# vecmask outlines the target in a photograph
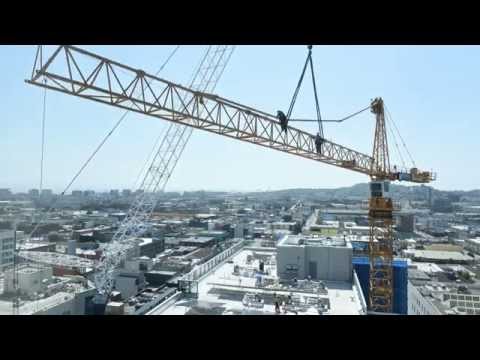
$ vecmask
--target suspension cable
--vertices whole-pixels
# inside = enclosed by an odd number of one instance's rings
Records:
[[[305,62],[301,75],[296,88],[289,107],[287,114],[287,119],[289,119],[293,110],[299,91],[301,87],[307,66],[309,64],[309,60],[311,56],[311,51],[309,51],[309,53]]]
[[[313,86],[315,101],[316,110],[317,116],[317,120],[319,128],[319,134],[323,139],[323,131],[322,122],[319,104],[316,84],[312,56],[312,45],[308,45],[308,55],[301,73],[301,75],[296,88],[293,96],[286,116],[286,120],[289,121],[301,87],[305,74],[308,65],[310,65]]]
[[[416,167],[415,161],[413,159],[398,129],[386,105],[384,105],[388,115],[390,119],[394,126],[395,130],[396,130],[405,149],[414,167]]]
[[[319,134],[323,139],[323,131],[322,122],[319,104],[317,92],[315,77],[312,58],[311,53],[310,54],[309,59],[312,79],[314,92],[316,109],[317,114],[317,118],[319,129]],[[311,52],[311,46],[310,48],[310,52]]]
[[[368,106],[356,112],[341,119],[334,119],[336,120],[329,119],[325,119],[321,120],[323,124],[323,122],[342,122],[351,118],[371,108],[371,105]],[[289,121],[298,122],[315,122],[318,120],[308,119],[289,119]]]
[[[91,161],[100,150],[106,142],[123,121],[126,117],[130,110],[126,110],[122,115],[111,130],[107,134],[89,157],[83,164],[65,188],[61,193],[60,196],[56,197],[49,207],[40,221],[36,225],[27,238],[31,239],[32,236],[38,228],[46,219],[49,214],[53,210],[55,205],[61,197],[63,197],[76,180]],[[157,72],[156,75],[160,73],[176,52],[180,46],[177,46],[170,55]]]
[[[393,140],[398,153],[404,169],[406,169],[407,168],[399,146],[396,138],[391,126],[386,126],[387,128],[390,132],[391,137]],[[387,123],[388,124],[390,123],[389,119],[390,118],[386,117]]]
[[[44,164],[45,142],[45,133],[46,111],[46,106],[47,88],[44,89],[43,100],[43,109],[42,120],[41,141],[41,149],[40,170],[40,176],[39,191],[39,195],[40,197],[42,192],[43,186],[43,176]],[[48,83],[46,78],[44,78],[44,79],[44,84]]]

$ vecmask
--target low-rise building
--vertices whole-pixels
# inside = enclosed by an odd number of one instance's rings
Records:
[[[465,239],[464,246],[465,250],[469,251],[475,254],[480,254],[480,238],[473,238],[469,239]]]
[[[480,283],[469,276],[467,280],[455,275],[455,273],[463,273],[468,270],[454,266],[450,266],[421,263],[411,263],[408,274],[409,278],[408,285],[408,315],[456,315],[461,314],[480,315]]]
[[[215,245],[217,241],[214,237],[199,237],[193,236],[188,238],[182,239],[180,240],[180,244],[184,246],[185,246],[206,247]]]
[[[474,258],[468,255],[461,252],[455,251],[424,250],[411,249],[407,249],[403,251],[404,256],[410,258],[415,261],[426,262],[440,263],[447,264],[467,264],[473,262]]]
[[[14,259],[14,245],[15,247],[14,230],[0,230],[0,271],[2,271],[8,267],[13,265]]]

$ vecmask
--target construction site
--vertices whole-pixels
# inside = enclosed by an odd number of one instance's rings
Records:
[[[3,272],[0,300],[0,314],[178,315],[352,315],[407,314],[407,269],[411,261],[401,257],[397,247],[397,217],[401,217],[403,227],[410,226],[399,202],[393,199],[393,183],[428,184],[436,180],[436,173],[417,167],[381,96],[366,100],[367,106],[339,118],[327,118],[321,114],[314,61],[315,46],[298,47],[298,51],[306,53],[305,63],[294,65],[301,71],[289,106],[281,109],[264,109],[242,104],[242,99],[228,99],[215,92],[233,55],[242,50],[233,45],[207,46],[189,82],[181,85],[176,78],[163,78],[162,69],[175,58],[179,46],[175,47],[157,73],[150,73],[77,46],[40,46],[35,48],[32,72],[26,75],[25,85],[43,93],[43,114],[40,193],[42,193],[44,149],[49,140],[45,132],[47,92],[77,98],[84,107],[93,105],[119,109],[125,112],[72,176],[61,193],[38,213],[30,228],[20,230],[19,223],[33,218],[33,210],[15,223],[13,231],[2,235],[4,250],[14,253]],[[226,200],[211,200],[206,207],[192,205],[196,200],[185,200],[187,205],[181,209],[179,200],[164,198],[170,180],[194,131],[250,144],[260,151],[279,151],[299,160],[331,165],[346,172],[364,175],[368,182],[368,195],[352,210],[320,211],[318,206],[295,199],[275,213],[262,205],[260,200],[224,195]],[[96,157],[130,112],[167,124],[166,130],[158,140],[140,178],[138,187],[123,193],[128,205],[111,205],[103,216],[101,210],[78,211],[71,216],[74,221],[66,222],[67,212],[59,210],[61,201],[80,201],[94,195],[80,192],[67,195],[87,167],[93,166]],[[325,126],[356,126],[350,120],[366,112],[375,126],[371,139],[363,139],[372,152],[364,153],[331,139]],[[302,88],[313,90],[313,118],[296,118],[293,113]],[[392,144],[412,162],[411,166],[391,162]],[[108,201],[118,204],[122,196],[111,190]],[[48,235],[39,235],[47,222],[56,230]],[[302,129],[307,123],[316,131]]]

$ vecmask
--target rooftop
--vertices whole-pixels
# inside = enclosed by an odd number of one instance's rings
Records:
[[[403,251],[407,255],[411,255],[415,258],[419,258],[443,261],[471,261],[474,259],[467,255],[462,254],[461,252],[451,251],[422,250],[408,249]]]
[[[346,314],[353,315],[362,314],[362,308],[356,287],[350,282],[307,281],[298,281],[297,287],[280,283],[276,275],[275,251],[261,249],[255,250],[244,248],[198,281],[198,297],[194,299],[178,298],[166,306],[160,306],[152,311],[150,315],[216,314],[220,315],[253,314],[272,315],[276,314],[275,301],[281,303],[285,301],[286,314],[319,315],[319,310],[326,315]],[[257,270],[261,258],[264,262],[264,271],[261,275]]]
[[[284,236],[277,246],[309,246],[332,247],[351,247],[351,244],[345,240],[343,236],[320,236],[322,237],[315,236],[293,235]]]

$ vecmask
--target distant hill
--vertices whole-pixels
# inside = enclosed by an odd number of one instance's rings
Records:
[[[368,198],[369,194],[369,183],[361,183],[348,187],[343,187],[331,189],[289,189],[273,191],[259,192],[251,192],[246,195],[261,197],[269,196],[282,197],[304,198],[322,200],[363,200]],[[455,197],[471,199],[475,198],[480,199],[480,190],[462,191],[441,191],[428,186],[410,186],[391,184],[391,196],[395,199],[403,199],[414,200],[427,199],[428,193],[430,187],[434,198],[443,197]]]

